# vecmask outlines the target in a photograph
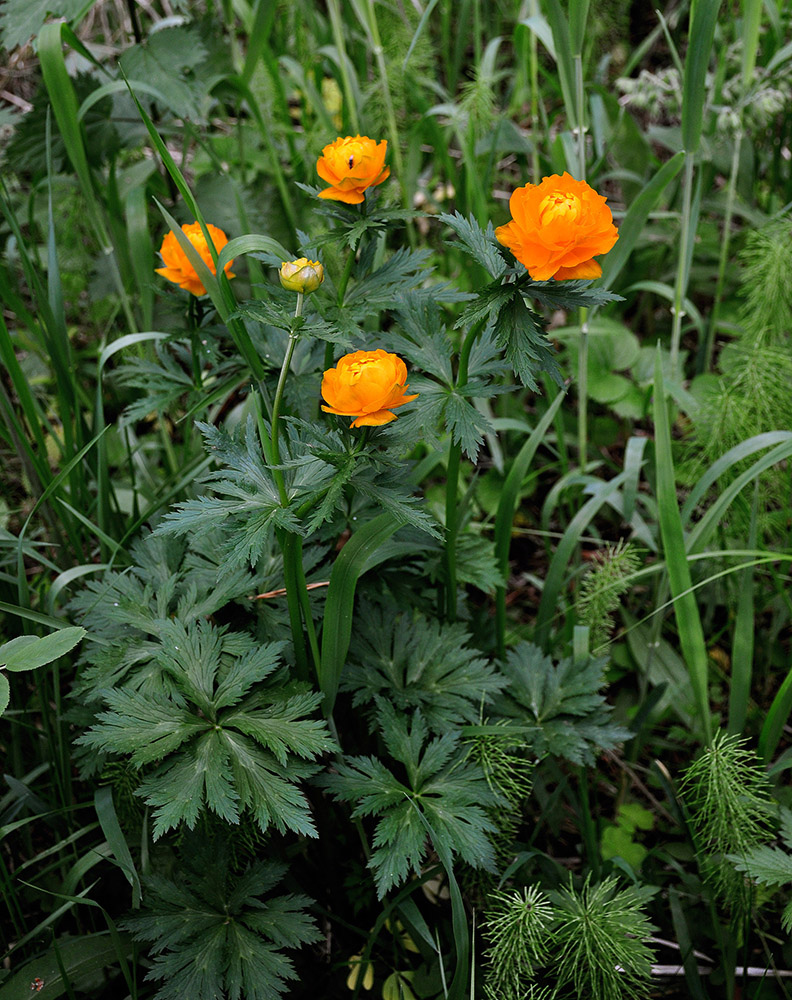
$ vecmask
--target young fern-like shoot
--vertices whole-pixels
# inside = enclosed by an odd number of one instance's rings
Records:
[[[516,1000],[525,996],[525,990],[530,980],[534,978],[537,969],[545,965],[549,957],[550,932],[553,921],[553,909],[546,895],[535,885],[519,891],[493,892],[489,898],[491,907],[488,911],[484,933],[490,945],[487,955],[489,968],[487,982],[488,994],[501,1000]]]
[[[746,740],[720,732],[686,771],[681,788],[698,841],[708,856],[704,865],[704,874],[713,885],[716,893],[734,912],[734,916],[745,915],[750,905],[751,887],[734,865],[734,858],[744,858],[753,850],[768,840],[771,803],[767,778],[764,770],[746,746]]]

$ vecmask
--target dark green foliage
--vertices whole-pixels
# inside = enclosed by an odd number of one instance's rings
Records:
[[[613,616],[620,606],[622,595],[629,590],[629,576],[639,569],[638,557],[629,543],[620,542],[614,546],[607,546],[599,559],[591,563],[577,590],[575,600],[576,611],[581,624],[590,628],[590,647],[596,651],[608,642],[613,626]]]
[[[32,36],[36,35],[47,20],[49,14],[70,20],[76,17],[85,6],[82,0],[26,0],[5,0],[0,17],[0,45],[3,49],[10,50],[28,42]]]
[[[712,882],[718,895],[732,908],[735,917],[746,915],[750,907],[750,889],[742,876],[728,860],[745,859],[768,838],[771,805],[769,784],[765,770],[746,746],[748,741],[720,731],[685,772],[682,790],[701,849],[707,855],[703,864],[704,873]]]
[[[214,1000],[221,996],[231,1000],[267,1000],[284,995],[288,981],[298,978],[291,958],[282,952],[317,940],[321,937],[306,909],[311,901],[303,895],[270,895],[286,874],[286,865],[271,861],[259,861],[239,874],[231,870],[228,852],[220,837],[213,839],[196,833],[182,843],[183,864],[171,877],[151,876],[144,879],[144,911],[126,919],[125,924],[137,940],[152,943],[153,966],[147,978],[162,982],[154,1000]]]
[[[496,384],[493,379],[509,370],[500,358],[494,335],[489,329],[483,331],[477,339],[470,356],[467,381],[458,386],[451,362],[452,346],[445,326],[442,322],[438,301],[427,295],[412,293],[402,297],[396,313],[405,336],[393,333],[389,335],[390,346],[398,353],[419,367],[426,375],[410,375],[411,391],[419,392],[419,403],[402,417],[392,433],[407,441],[419,433],[425,438],[438,441],[440,429],[444,428],[470,459],[475,461],[485,433],[493,433],[491,422],[472,402],[476,399],[486,399],[504,391],[504,387]]]
[[[338,799],[355,803],[353,817],[376,816],[377,820],[370,863],[379,896],[403,882],[411,871],[419,874],[427,853],[429,830],[436,846],[476,867],[493,868],[494,852],[487,835],[497,830],[484,811],[498,804],[499,797],[489,786],[481,769],[475,764],[465,761],[457,733],[449,732],[428,742],[428,728],[419,710],[410,717],[399,717],[392,706],[379,699],[377,703],[383,738],[391,758],[403,766],[407,780],[400,779],[377,757],[348,757],[336,766],[337,773],[318,779]]]
[[[256,562],[271,542],[277,528],[301,534],[315,530],[342,505],[347,487],[351,487],[403,523],[412,525],[432,534],[437,533],[431,519],[404,487],[398,460],[386,452],[358,455],[336,434],[322,434],[294,421],[289,421],[289,435],[281,449],[282,467],[289,504],[283,505],[270,467],[265,458],[260,437],[251,418],[244,429],[231,433],[207,424],[199,424],[209,447],[225,466],[206,479],[208,487],[221,496],[204,496],[184,502],[168,513],[157,531],[161,534],[192,535],[199,538],[222,525],[235,543],[227,554],[231,563]],[[297,509],[308,518],[301,523]]]
[[[603,684],[603,670],[606,660],[590,658],[578,664],[571,658],[562,659],[557,665],[537,647],[528,643],[521,643],[509,652],[502,668],[510,683],[506,692],[495,700],[495,711],[513,721],[515,729],[536,757],[560,756],[579,764],[593,764],[597,750],[610,748],[629,737],[628,731],[610,720],[611,710],[599,692]]]
[[[487,955],[487,991],[494,1000],[520,1000],[539,969],[547,963],[552,943],[551,931],[554,918],[553,909],[545,893],[536,886],[523,888],[522,893],[515,891],[495,891],[489,895],[484,930],[484,935],[489,944]]]
[[[249,572],[241,568],[231,569],[222,565],[218,551],[221,547],[219,536],[209,537],[204,550],[187,549],[183,541],[148,535],[131,547],[132,566],[124,572],[108,572],[101,581],[91,581],[71,604],[95,641],[85,645],[84,656],[88,665],[83,667],[75,692],[82,703],[94,703],[101,698],[100,692],[124,685],[143,694],[165,692],[175,695],[173,683],[157,662],[161,625],[175,615],[184,626],[212,615],[230,603],[255,592],[255,582]],[[277,637],[278,616],[270,613],[269,620]]]
[[[132,46],[123,53],[120,63],[134,90],[135,81],[144,82],[154,87],[167,98],[169,110],[177,117],[196,120],[205,116],[209,88],[207,74],[202,66],[210,56],[199,31],[195,26],[176,26],[155,32],[141,44]],[[142,93],[138,97],[143,101],[151,101],[150,97]]]
[[[238,823],[242,811],[249,810],[263,831],[272,823],[280,831],[287,829],[316,836],[307,803],[297,783],[317,769],[309,762],[335,747],[323,722],[309,719],[322,697],[294,683],[261,683],[277,670],[281,644],[257,644],[249,635],[228,633],[202,620],[186,625],[168,620],[159,623],[159,648],[156,655],[157,666],[170,682],[169,687],[143,694],[126,688],[100,692],[110,711],[100,712],[97,723],[77,742],[103,753],[129,757],[135,766],[157,765],[147,772],[138,792],[154,810],[154,838],[184,822],[191,829],[206,808],[232,823]]]
[[[592,886],[588,877],[578,893],[572,886],[547,893],[553,905],[554,925],[552,935],[553,976],[561,990],[572,988],[571,996],[589,998],[593,1000],[634,1000],[649,994],[653,953],[647,942],[655,929],[642,910],[657,890],[650,886],[632,886],[619,890],[617,878],[610,878]]]
[[[443,733],[451,727],[477,720],[481,707],[507,684],[493,666],[469,647],[470,636],[461,625],[442,625],[415,613],[395,613],[390,606],[368,606],[361,616],[361,624],[355,633],[350,651],[351,663],[342,680],[342,690],[353,691],[353,706],[372,705],[380,695],[399,712],[409,713],[418,708],[430,732]]]
[[[440,214],[439,221],[449,226],[457,235],[459,242],[455,241],[449,245],[461,248],[486,270],[493,278],[499,278],[505,273],[507,266],[502,254],[500,245],[496,242],[494,228],[491,221],[483,231],[472,216],[466,219],[458,211],[451,214]]]
[[[216,453],[224,467],[209,478],[207,484],[219,497],[204,496],[184,502],[168,513],[158,530],[159,534],[190,535],[198,537],[227,524],[229,535],[235,541],[228,557],[233,563],[255,562],[272,539],[276,529],[283,529],[297,533],[304,531],[291,506],[283,506],[271,470],[264,457],[261,440],[257,434],[254,422],[250,419],[243,430],[231,433],[209,424],[198,424],[206,439],[208,448]],[[290,467],[284,474],[288,498],[292,503],[312,500],[322,488],[328,485],[333,473],[332,467],[318,459],[308,459]],[[284,459],[287,464],[292,454],[284,448]]]

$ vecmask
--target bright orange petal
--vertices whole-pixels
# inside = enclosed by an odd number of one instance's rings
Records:
[[[594,279],[600,277],[602,273],[602,269],[599,263],[595,259],[591,259],[570,267],[560,267],[553,276],[557,280],[584,279]]]
[[[345,191],[335,187],[331,187],[319,192],[319,197],[325,199],[340,201],[349,204],[361,204],[364,200],[364,195],[358,190]]]
[[[360,416],[350,424],[350,428],[365,426],[380,426],[389,423],[396,419],[396,415],[388,410],[381,410]]]

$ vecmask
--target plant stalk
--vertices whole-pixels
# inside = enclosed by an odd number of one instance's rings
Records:
[[[690,219],[692,196],[694,161],[693,153],[686,151],[685,156],[683,183],[683,202],[681,220],[680,244],[678,252],[678,262],[674,294],[670,356],[671,379],[677,381],[679,374],[679,358],[683,312],[683,303],[688,278],[687,269],[688,244],[690,237]]]
[[[308,632],[314,664],[318,674],[320,660],[317,641],[311,617],[310,606],[302,564],[302,541],[298,534],[284,532],[279,536],[284,564],[284,579],[298,675],[303,679],[308,679],[308,659],[303,628],[303,620]],[[279,435],[280,431],[280,413],[286,380],[297,341],[297,333],[293,330],[290,334],[272,406],[271,431],[270,445],[272,470],[282,506],[287,508],[289,500],[280,463]],[[304,293],[298,293],[295,311],[295,320],[303,314]]]
[[[446,548],[445,552],[446,578],[445,599],[447,620],[453,623],[456,619],[457,575],[456,544],[459,530],[458,483],[461,458],[461,444],[452,439],[450,443],[447,473],[445,516],[446,520]],[[460,351],[456,385],[456,390],[462,389],[467,385],[470,354],[475,340],[485,324],[481,322],[471,327],[464,340]]]
[[[711,308],[704,354],[699,367],[700,372],[707,372],[711,365],[718,320],[725,281],[725,272],[728,259],[731,235],[731,226],[736,196],[736,186],[743,133],[741,127],[736,134],[728,183],[726,204],[717,277],[713,303]]]

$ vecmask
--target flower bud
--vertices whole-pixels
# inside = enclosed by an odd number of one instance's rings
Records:
[[[293,261],[282,263],[280,274],[281,285],[287,290],[299,293],[308,294],[316,290],[324,280],[324,269],[321,263],[311,261],[304,257]]]

